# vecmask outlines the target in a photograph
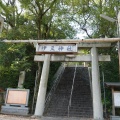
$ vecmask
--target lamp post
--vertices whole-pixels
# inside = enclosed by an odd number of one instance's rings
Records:
[[[117,17],[117,19],[112,18],[103,14],[102,14],[99,16],[111,22],[117,22],[117,34],[119,39],[120,37],[120,12],[119,10]],[[118,41],[117,45],[118,43],[118,50],[119,64],[119,81],[120,79],[120,42]]]
[[[119,10],[117,17],[117,19],[112,18],[103,14],[100,14],[100,18],[101,17],[111,22],[117,22],[117,26],[118,30],[117,31],[118,37],[120,37],[120,12]]]
[[[4,18],[0,16],[0,34],[2,31],[4,22]]]
[[[100,18],[101,17],[111,22],[115,22],[117,20],[115,19],[110,17],[103,14],[100,14]]]
[[[103,14],[102,14],[99,16],[111,22],[116,22],[117,24],[117,35],[119,39],[120,37],[120,11],[119,11],[117,16],[117,20]],[[117,47],[118,45],[118,50],[119,64],[119,82],[120,80],[120,43],[119,40],[117,44],[118,44]],[[112,109],[112,113],[115,117],[115,109],[114,104],[113,102]],[[112,87],[112,99],[114,99],[113,94],[114,94],[114,90]],[[105,108],[105,114],[106,112],[106,106]]]

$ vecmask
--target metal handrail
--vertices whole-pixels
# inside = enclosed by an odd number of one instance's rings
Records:
[[[58,69],[58,70],[54,76],[53,78],[55,79],[52,87],[50,91],[47,95],[45,103],[45,107],[46,109],[48,105],[50,100],[51,100],[52,95],[58,85],[60,79],[63,73],[65,68],[64,65],[61,65]]]
[[[68,107],[68,116],[69,118],[69,113],[71,105],[71,103],[73,92],[75,80],[76,72],[77,64],[76,64],[74,72],[73,81],[71,91],[69,102]]]
[[[88,67],[89,79],[90,85],[91,93],[93,93],[92,90],[92,78],[91,71],[91,67]]]

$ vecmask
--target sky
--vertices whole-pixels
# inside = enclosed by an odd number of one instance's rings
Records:
[[[86,33],[77,33],[75,37],[81,39],[85,39],[83,38],[87,37]]]

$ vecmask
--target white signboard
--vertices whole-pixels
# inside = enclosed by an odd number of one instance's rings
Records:
[[[37,44],[36,49],[36,53],[38,54],[49,53],[47,54],[52,53],[56,54],[55,53],[57,54],[58,53],[76,53],[77,51],[77,45],[75,44]]]
[[[116,107],[120,107],[120,92],[114,92],[114,106]]]

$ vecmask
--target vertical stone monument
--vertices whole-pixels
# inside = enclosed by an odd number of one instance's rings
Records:
[[[27,106],[28,106],[29,93],[29,89],[16,89],[8,88],[7,91],[6,95],[5,104],[6,105],[2,106],[1,111],[1,113],[8,114],[24,115],[28,115],[29,109]]]

